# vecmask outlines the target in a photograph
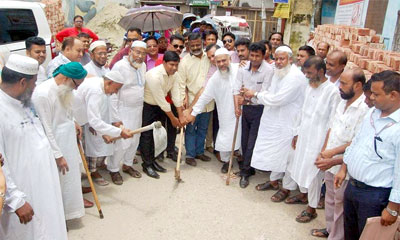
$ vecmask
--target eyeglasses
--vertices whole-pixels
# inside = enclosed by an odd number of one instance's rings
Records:
[[[98,53],[94,53],[97,55],[102,57],[107,56],[107,52],[102,52]]]
[[[175,44],[172,46],[176,49],[180,48],[181,50],[184,49],[184,45],[181,45]]]
[[[75,83],[75,79],[71,78],[71,79],[73,82],[75,86],[76,89],[78,86],[76,82]]]
[[[137,40],[139,39],[133,38],[134,39],[130,38],[128,38],[127,37],[126,42],[133,42]]]
[[[232,43],[233,41],[233,39],[229,39],[221,41],[224,43],[222,44],[226,44],[228,41],[228,43]]]

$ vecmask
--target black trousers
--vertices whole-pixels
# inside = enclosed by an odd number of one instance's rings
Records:
[[[257,138],[260,121],[263,112],[264,106],[262,105],[244,105],[242,112],[242,134],[241,139],[242,153],[243,161],[239,163],[240,173],[241,176],[247,176],[254,175],[255,171],[251,166],[251,160],[255,143]]]
[[[387,206],[389,197],[390,196],[391,188],[373,187],[365,184],[354,179],[350,179],[345,191],[344,196],[344,224],[345,240],[358,240],[365,226],[367,218],[372,217],[381,216],[383,209]]]
[[[175,146],[177,133],[177,129],[174,127],[173,127],[172,123],[168,117],[166,115],[166,121],[162,122],[164,123],[163,125],[165,126],[166,124],[167,138],[167,153],[173,153],[175,150]],[[175,106],[172,103],[171,105],[171,109],[172,113],[176,116],[178,116],[177,110]]]
[[[155,121],[159,121],[163,123],[167,122],[167,129],[174,129],[168,126],[172,126],[172,124],[167,116],[163,110],[157,105],[152,105],[144,103],[143,107],[142,122],[142,126],[146,126],[153,123]],[[151,166],[153,163],[155,158],[154,155],[154,147],[153,130],[149,131],[143,132],[142,131],[139,144],[143,162],[144,166]],[[175,143],[176,133],[176,128],[175,131],[174,143]],[[168,146],[170,143],[168,140]],[[172,145],[173,150],[174,145]],[[168,136],[168,131],[167,134]]]
[[[215,103],[215,107],[213,111],[212,112],[213,116],[212,121],[213,121],[212,125],[213,135],[214,149],[215,149],[216,140],[219,128],[219,122],[218,118],[217,107]],[[214,150],[214,153],[218,152],[215,150]]]

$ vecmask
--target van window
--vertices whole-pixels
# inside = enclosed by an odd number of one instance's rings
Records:
[[[29,37],[38,35],[38,30],[34,15],[31,9],[0,9],[0,45],[3,44],[10,43],[18,41],[23,41]]]

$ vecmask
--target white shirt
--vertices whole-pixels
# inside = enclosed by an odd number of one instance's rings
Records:
[[[285,172],[288,161],[292,159],[293,155],[293,150],[291,146],[291,142],[294,135],[294,130],[297,126],[297,122],[303,105],[305,90],[308,84],[307,80],[301,71],[293,64],[288,74],[281,79],[276,75],[273,76],[271,86],[265,91],[259,92],[257,96],[258,103],[265,105],[261,119],[258,133],[251,161],[251,166],[257,169],[265,171]]]
[[[89,74],[99,77],[103,77],[106,73],[110,71],[110,69],[103,66],[102,67],[98,67],[93,61],[91,61],[84,66],[85,69],[88,73]]]
[[[61,65],[66,64],[72,61],[70,61],[70,60],[61,53],[57,56],[49,62],[49,63],[46,70],[47,76],[48,78],[52,78],[53,77],[53,73],[55,69],[56,69]]]
[[[29,239],[54,239],[67,240],[67,235],[60,186],[58,171],[53,153],[40,121],[32,112],[30,108],[23,107],[21,102],[0,90],[0,101],[3,105],[0,109],[0,153],[2,153],[5,159],[5,163],[3,167],[4,174],[6,178],[7,186],[4,211],[0,220],[0,239],[24,240]],[[35,214],[32,219],[28,224],[21,224],[15,211],[25,204],[27,201],[32,207]]]
[[[355,135],[358,131],[360,127],[361,123],[369,109],[365,102],[364,103],[365,97],[363,93],[362,95],[349,106],[345,109],[347,101],[342,99],[337,106],[335,114],[330,124],[330,131],[329,138],[327,143],[326,150],[338,147],[345,144],[351,142]],[[336,165],[331,167],[328,171],[335,175],[340,169],[341,165]]]
[[[45,68],[41,65],[39,67],[39,72],[38,70],[36,85],[38,85],[42,83],[48,79],[48,77],[47,77]]]
[[[327,132],[329,128],[329,122],[335,113],[337,105],[340,100],[340,96],[338,88],[328,80],[327,80],[314,89],[310,86],[307,86],[305,94],[305,99],[301,113],[300,124],[297,131],[298,137],[293,161],[290,163],[288,168],[292,178],[296,183],[302,187],[307,188],[320,170],[315,165],[315,161],[322,148],[325,141]]]

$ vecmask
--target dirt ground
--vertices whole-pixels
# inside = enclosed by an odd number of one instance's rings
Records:
[[[228,239],[235,240],[275,240],[288,239],[293,240],[316,239],[310,236],[310,229],[325,227],[324,211],[318,210],[318,218],[307,224],[296,223],[295,217],[304,209],[306,205],[289,205],[282,203],[274,203],[269,200],[275,191],[259,192],[255,190],[255,185],[264,181],[269,177],[267,173],[258,173],[250,179],[250,185],[245,189],[239,188],[239,178],[231,180],[231,185],[227,186],[220,171],[222,165],[213,157],[212,162],[202,162],[198,160],[197,168],[182,163],[181,176],[184,182],[177,184],[174,178],[175,162],[167,158],[160,164],[168,169],[167,173],[161,173],[161,179],[153,179],[143,174],[140,164],[135,164],[134,168],[141,171],[143,175],[141,179],[135,179],[122,172],[124,182],[122,186],[118,186],[111,183],[109,174],[103,171],[103,176],[110,181],[110,185],[104,187],[96,186],[105,218],[100,220],[96,207],[86,210],[86,216],[81,219],[68,221],[68,235],[70,240],[76,240],[80,239],[91,240],[111,239],[116,240],[195,240],[199,239],[222,240]],[[88,199],[93,200],[92,194],[84,194]]]

